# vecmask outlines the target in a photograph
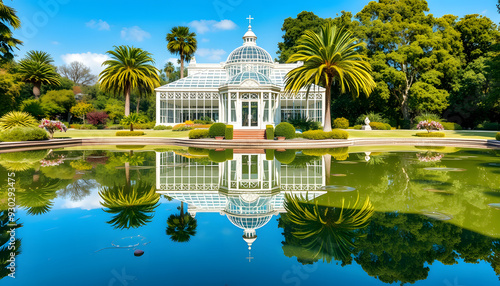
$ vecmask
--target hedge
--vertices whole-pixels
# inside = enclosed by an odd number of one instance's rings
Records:
[[[272,125],[266,125],[266,139],[269,140],[274,140],[274,126]]]
[[[307,131],[302,134],[303,138],[313,140],[335,139],[348,139],[349,135],[350,134],[346,131],[338,129],[327,132],[319,130]]]
[[[287,122],[282,122],[278,124],[275,129],[275,136],[280,137],[284,137],[287,139],[291,139],[295,138],[295,129],[292,124],[291,124]]]
[[[47,140],[48,136],[47,132],[43,129],[36,127],[15,127],[11,129],[6,130],[1,133],[0,140],[6,142],[27,141],[32,141]]]
[[[217,163],[221,163],[226,161],[226,153],[225,151],[221,151],[209,150],[208,158],[213,162]]]
[[[280,163],[285,164],[289,164],[293,162],[295,158],[296,154],[296,150],[292,149],[288,149],[290,150],[280,151],[275,151],[275,157]]]
[[[376,122],[370,122],[370,127],[374,130],[391,130],[391,126],[390,125],[386,123]]]
[[[419,137],[445,137],[445,133],[441,132],[422,132],[420,133],[416,133],[416,136]]]
[[[172,126],[158,125],[153,128],[155,130],[172,130]]]
[[[174,126],[173,125],[172,131],[186,131],[194,129],[195,128],[191,126],[187,126],[183,123],[179,124],[178,124]]]
[[[266,160],[274,160],[275,152],[275,150],[273,149],[267,149],[265,150],[266,156]]]
[[[336,118],[333,123],[335,129],[336,128],[343,129],[347,129],[349,126],[349,122],[346,118],[342,117],[340,118]]]
[[[500,141],[500,133],[499,131],[496,135],[496,140]]]
[[[353,129],[360,130],[362,129],[362,125],[355,125],[353,128]]]
[[[233,140],[233,125],[227,125],[225,131],[225,139],[228,140]]]
[[[141,136],[145,134],[143,131],[117,131],[116,134],[116,136]]]
[[[209,129],[209,136],[213,138],[223,136],[225,136],[226,125],[223,123],[214,123]]]
[[[445,130],[462,130],[462,128],[459,124],[452,122],[440,122]]]
[[[188,153],[194,156],[207,156],[209,154],[209,150],[207,149],[191,147],[188,148]]]
[[[328,149],[326,148],[317,148],[313,149],[306,149],[302,150],[302,152],[304,155],[313,156],[322,156],[328,154]]]
[[[226,160],[233,160],[233,149],[226,149],[225,152],[225,156]]]
[[[209,137],[209,133],[208,130],[202,129],[193,129],[195,130],[191,130],[188,135],[189,139],[198,139],[207,138]]]

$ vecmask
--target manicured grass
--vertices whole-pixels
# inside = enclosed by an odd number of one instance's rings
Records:
[[[117,130],[79,130],[71,129],[66,132],[57,132],[54,134],[54,138],[85,138],[94,137],[98,138],[103,137],[109,137],[124,138],[122,137],[117,137],[116,134]],[[160,130],[139,130],[145,132],[145,135],[141,136],[137,136],[138,138],[147,137],[175,138],[187,138],[189,131],[182,131]]]
[[[375,130],[369,131],[359,130],[347,130],[349,133],[349,138],[411,138],[420,139],[415,134],[423,131],[415,130]],[[495,138],[496,131],[489,131],[461,130],[453,131],[442,131],[446,134],[446,138],[458,138],[465,139],[463,138],[478,139],[487,139],[494,140]]]

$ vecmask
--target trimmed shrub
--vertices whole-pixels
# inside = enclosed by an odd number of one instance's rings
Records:
[[[459,124],[452,122],[441,122],[442,127],[443,125],[444,130],[462,130],[462,128]]]
[[[13,111],[6,114],[0,118],[0,130],[8,130],[17,127],[37,127],[39,123],[33,116],[26,112]]]
[[[360,130],[362,129],[362,125],[355,125],[353,128],[353,129]]]
[[[349,135],[347,131],[337,129],[329,132],[321,131],[322,130],[307,131],[302,134],[303,138],[313,140],[335,139],[348,139]]]
[[[275,150],[273,149],[267,149],[265,150],[266,156],[266,160],[274,160],[275,152]]]
[[[275,132],[275,136],[280,137],[284,137],[287,139],[291,139],[295,138],[295,131],[296,131],[292,124],[291,124],[287,122],[280,122],[276,127]]]
[[[391,129],[390,125],[384,123],[378,122],[370,122],[370,127],[374,130],[391,130]]]
[[[390,124],[386,123],[384,123],[384,125],[387,131],[388,130],[392,130],[392,126]]]
[[[484,122],[478,125],[477,125],[476,129],[483,130],[500,130],[500,126],[499,123],[495,122],[484,121]]]
[[[82,125],[84,124],[72,124],[71,123],[70,128],[86,130],[93,130],[98,129],[97,126],[95,126],[88,124]],[[124,129],[122,128],[124,127],[120,128],[118,129]]]
[[[208,156],[209,152],[209,150],[207,149],[191,147],[188,148],[188,153],[194,156]]]
[[[226,160],[233,160],[233,149],[226,149],[225,152]]]
[[[226,153],[225,151],[221,151],[209,150],[208,158],[213,162],[217,163],[221,163],[226,161]]]
[[[500,133],[499,131],[496,135],[496,140],[499,141],[500,141]]]
[[[189,139],[198,139],[207,138],[209,137],[209,133],[208,130],[200,129],[194,129],[196,130],[191,130],[188,135]]]
[[[346,160],[349,156],[348,153],[349,147],[341,147],[339,148],[332,148],[328,149],[328,154],[330,154],[335,160],[340,161]]]
[[[296,150],[292,149],[288,149],[290,150],[280,151],[275,151],[275,157],[280,163],[285,164],[289,164],[293,162],[295,158],[296,154]]]
[[[421,133],[416,133],[416,136],[419,137],[445,137],[445,133],[441,132],[419,132]]]
[[[143,131],[117,131],[115,135],[118,136],[141,136],[145,134]]]
[[[313,156],[322,156],[328,154],[328,149],[326,148],[317,148],[313,149],[306,149],[302,150],[302,152],[304,155]]]
[[[213,138],[221,136],[225,136],[226,125],[223,123],[214,123],[209,129],[209,136]]]
[[[172,129],[172,131],[187,131],[195,129],[193,128],[195,127],[187,126],[183,123],[175,125]]]
[[[348,119],[347,119],[343,117],[339,118],[336,118],[333,123],[334,127],[334,128],[343,129],[347,129],[349,127],[349,123]]]
[[[233,138],[233,125],[227,125],[225,131],[225,139],[228,140],[232,140]]]
[[[266,125],[266,139],[269,140],[274,140],[274,126],[272,125]]]
[[[44,130],[40,128],[34,127],[16,127],[2,132],[0,138],[1,141],[9,142],[24,141],[31,141],[48,140],[48,133]]]
[[[172,130],[172,126],[158,125],[153,128],[155,130]]]

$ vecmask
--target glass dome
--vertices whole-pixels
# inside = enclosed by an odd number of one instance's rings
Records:
[[[227,84],[233,84],[235,85],[240,84],[244,81],[248,79],[251,79],[256,81],[260,84],[264,84],[262,85],[269,84],[267,85],[273,84],[271,80],[266,76],[264,74],[253,71],[246,71],[236,75],[227,82]]]
[[[233,51],[227,58],[226,64],[241,63],[268,63],[272,64],[273,62],[271,55],[264,49],[257,46],[241,46]]]
[[[272,217],[272,213],[271,215],[259,216],[244,217],[229,215],[228,213],[228,219],[236,226],[243,229],[257,229],[263,226],[268,223],[271,219]]]

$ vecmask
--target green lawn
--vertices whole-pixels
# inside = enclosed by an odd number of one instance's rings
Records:
[[[419,138],[413,135],[417,132],[424,132],[426,131],[406,130],[380,130],[366,131],[349,129],[348,131],[350,135],[350,138]],[[77,130],[71,129],[64,133],[59,132],[55,133],[55,138],[74,138],[105,137],[115,137],[116,130]],[[446,138],[460,138],[483,139],[495,139],[496,131],[444,131],[446,134]],[[139,137],[150,137],[173,138],[187,138],[189,131],[175,131],[175,132],[168,130],[145,130],[145,135]],[[128,137],[119,137],[123,139]]]
[[[103,137],[115,137],[117,130],[80,130],[70,129],[66,132],[56,132],[54,135],[55,138],[81,138],[98,137],[96,138]],[[145,133],[145,135],[139,137],[151,137],[174,138],[187,138],[189,131],[176,131],[174,132],[170,130],[143,130]],[[118,137],[121,138],[128,138],[126,137]]]

